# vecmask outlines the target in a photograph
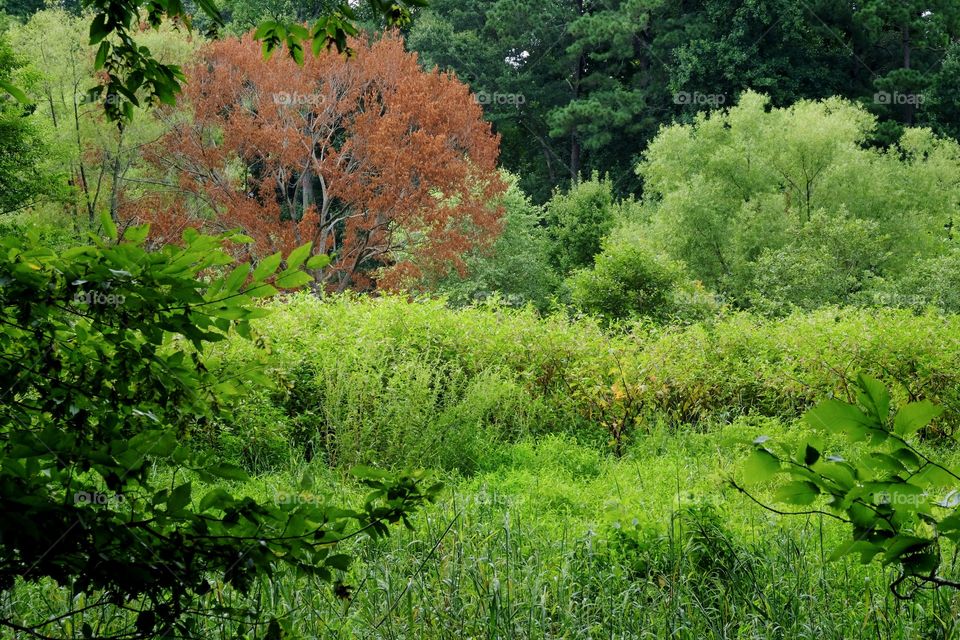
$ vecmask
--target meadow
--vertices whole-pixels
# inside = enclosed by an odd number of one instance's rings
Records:
[[[207,596],[213,612],[219,604],[252,606],[263,620],[275,615],[286,633],[301,638],[876,638],[955,637],[958,598],[946,590],[924,591],[908,602],[897,600],[887,587],[897,569],[859,562],[857,556],[827,559],[847,534],[844,526],[820,515],[785,517],[769,512],[730,485],[758,435],[800,443],[811,431],[800,414],[821,397],[844,393],[858,364],[916,393],[937,397],[947,408],[922,446],[952,464],[960,460],[953,446],[955,374],[960,351],[954,317],[903,311],[835,310],[771,321],[739,313],[705,324],[662,330],[639,326],[612,335],[590,319],[571,319],[493,305],[454,311],[439,301],[297,295],[270,305],[271,315],[255,323],[254,340],[231,339],[210,351],[230,371],[258,359],[267,363],[275,384],[231,408],[233,417],[196,436],[208,455],[239,464],[251,474],[250,481],[229,483],[229,490],[267,502],[352,504],[365,492],[346,471],[354,464],[375,464],[390,471],[426,466],[445,486],[437,499],[384,539],[346,541],[357,560],[331,584],[288,572],[259,580],[247,597],[226,590]],[[28,619],[47,619],[70,604],[69,591],[44,583],[17,588],[5,604]],[[264,631],[211,614],[193,620],[203,638],[231,638]],[[632,417],[618,440],[610,434],[625,414]],[[753,497],[777,505],[771,491],[761,488]],[[82,618],[61,629],[65,638],[75,634]]]

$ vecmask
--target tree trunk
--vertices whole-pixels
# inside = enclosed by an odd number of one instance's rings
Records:
[[[314,204],[315,200],[313,184],[313,176],[309,165],[309,163],[301,177],[302,187],[302,196],[303,210],[305,213],[307,209]]]

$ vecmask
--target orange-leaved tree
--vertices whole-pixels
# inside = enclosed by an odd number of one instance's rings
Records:
[[[500,231],[501,210],[496,204],[506,187],[496,170],[499,141],[466,86],[450,74],[420,69],[415,54],[406,52],[399,36],[389,34],[376,40],[366,38],[350,43],[356,55],[348,59],[331,51],[307,57],[300,66],[284,55],[264,60],[259,44],[249,36],[215,42],[201,50],[198,62],[187,72],[186,111],[169,111],[170,131],[146,154],[151,165],[163,173],[168,188],[145,193],[123,203],[126,217],[151,221],[159,240],[174,241],[186,226],[200,226],[210,230],[240,228],[255,241],[249,247],[255,258],[313,241],[314,251],[332,254],[333,262],[315,276],[329,289],[396,287],[428,275],[464,269],[461,257],[468,249],[490,245]]]

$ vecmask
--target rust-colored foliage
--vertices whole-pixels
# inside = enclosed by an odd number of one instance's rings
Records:
[[[499,143],[465,85],[449,74],[423,71],[397,36],[351,42],[356,54],[351,60],[330,51],[309,57],[301,67],[284,55],[264,61],[260,47],[249,36],[209,44],[189,73],[185,94],[190,112],[170,112],[171,130],[147,153],[151,163],[169,175],[177,188],[125,203],[126,216],[150,220],[160,240],[176,241],[185,225],[221,229],[241,228],[255,241],[251,249],[258,257],[314,240],[315,251],[335,254],[333,263],[319,275],[330,289],[401,286],[415,278],[464,268],[461,257],[469,248],[489,245],[499,232],[501,211],[493,204],[506,187],[495,170]]]

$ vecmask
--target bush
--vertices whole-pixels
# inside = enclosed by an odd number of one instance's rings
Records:
[[[560,281],[550,265],[550,244],[542,224],[543,213],[519,188],[516,177],[507,175],[509,187],[502,200],[504,228],[491,251],[473,251],[464,258],[468,273],[464,276],[453,273],[436,285],[435,290],[446,294],[453,305],[462,306],[498,295],[512,306],[522,306],[529,303],[542,311],[547,309]]]
[[[682,294],[692,290],[693,285],[687,282],[681,264],[656,254],[639,244],[621,239],[606,243],[603,251],[596,256],[593,268],[580,270],[567,280],[573,304],[579,310],[611,320],[621,320],[639,317],[644,317],[659,321],[675,319],[692,310],[692,305],[684,303],[691,298]]]
[[[600,252],[603,238],[613,229],[617,214],[617,206],[614,202],[612,186],[609,180],[601,180],[596,174],[589,180],[580,182],[572,187],[568,193],[556,193],[546,205],[546,218],[551,240],[550,257],[553,265],[559,274],[566,275],[577,269],[589,267],[592,263],[594,256]]]
[[[753,290],[748,296],[751,304],[759,310],[772,315],[783,315],[794,309],[812,310],[826,303],[850,304],[867,294],[867,290],[882,271],[888,255],[884,246],[888,239],[880,234],[877,222],[853,218],[846,215],[830,216],[819,210],[804,229],[792,231],[790,243],[779,249],[763,249],[753,265]]]
[[[920,310],[932,305],[947,313],[960,313],[960,248],[953,247],[948,253],[941,256],[919,260],[915,266],[895,284],[894,291],[888,294],[878,294],[877,302],[895,306]]]
[[[421,465],[472,472],[503,443],[550,433],[570,434],[586,443],[606,443],[622,454],[633,433],[645,431],[654,423],[713,425],[727,423],[743,415],[794,419],[822,397],[849,397],[855,373],[861,370],[895,387],[896,401],[926,397],[946,408],[934,429],[948,432],[960,424],[960,318],[890,309],[821,310],[771,320],[745,311],[686,327],[642,328],[608,336],[590,319],[572,319],[559,315],[539,317],[535,311],[493,305],[455,310],[438,301],[411,302],[404,298],[300,297],[292,297],[255,326],[272,349],[271,367],[284,392],[257,400],[281,408],[280,413],[264,405],[261,416],[280,416],[271,425],[290,442],[335,466],[374,461],[394,466]],[[255,347],[234,338],[220,347],[226,360],[238,369],[257,354]],[[233,424],[232,435],[240,437],[243,429]]]

